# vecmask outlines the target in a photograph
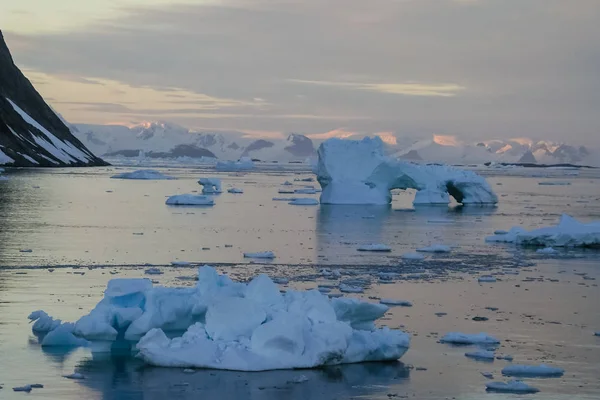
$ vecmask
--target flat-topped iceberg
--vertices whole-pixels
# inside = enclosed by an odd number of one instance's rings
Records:
[[[600,221],[594,221],[586,224],[578,221],[567,214],[563,214],[560,219],[558,225],[528,231],[520,227],[514,227],[505,234],[491,236],[486,238],[486,242],[514,243],[518,245],[527,246],[552,247],[600,247]]]
[[[330,299],[316,290],[301,291],[289,290],[282,294],[277,285],[265,275],[259,275],[247,284],[232,281],[228,276],[218,274],[211,266],[199,267],[197,285],[190,288],[174,288],[155,286],[147,279],[114,279],[110,281],[103,298],[92,311],[75,323],[74,334],[91,341],[92,351],[109,351],[129,344],[138,351],[138,356],[149,364],[168,367],[197,368],[209,368],[244,371],[259,371],[277,369],[312,368],[327,365],[373,361],[397,360],[408,350],[410,340],[408,334],[387,328],[376,329],[373,322],[383,316],[388,309],[385,305],[368,303],[354,299]]]
[[[215,167],[217,171],[231,172],[242,171],[246,171],[253,170],[255,166],[253,161],[249,158],[245,157],[241,157],[238,161],[218,161]]]
[[[492,382],[486,383],[486,390],[491,392],[506,393],[529,394],[536,393],[540,391],[540,390],[521,381],[516,380],[512,380],[507,382]]]
[[[218,194],[222,193],[222,191],[221,180],[217,178],[200,178],[198,181],[199,184],[202,185],[202,194]]]
[[[120,179],[143,180],[172,180],[176,178],[162,174],[162,173],[156,170],[148,169],[140,170],[130,172],[122,173],[111,176],[112,179]]]
[[[178,195],[170,196],[166,201],[166,205],[192,205],[213,206],[214,204],[213,199],[203,195],[185,194]]]
[[[414,204],[442,204],[447,205],[450,201],[450,194],[458,202],[464,204],[497,204],[498,198],[484,178],[473,172],[440,165],[420,165],[396,160],[385,156],[383,141],[378,137],[357,141],[334,138],[327,140],[321,144],[318,150],[318,163],[316,167],[317,178],[322,188],[321,204],[390,204],[392,199],[391,189],[417,189]]]

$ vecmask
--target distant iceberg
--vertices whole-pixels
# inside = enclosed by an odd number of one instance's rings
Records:
[[[103,298],[92,311],[75,322],[74,334],[91,342],[92,351],[107,351],[128,344],[138,351],[138,356],[149,364],[167,367],[196,368],[208,368],[245,371],[259,371],[279,369],[314,368],[329,365],[374,361],[397,360],[409,349],[410,337],[402,331],[374,327],[374,321],[382,317],[388,309],[385,305],[368,303],[355,299],[330,299],[316,290],[301,291],[289,290],[282,294],[277,285],[265,275],[259,275],[247,284],[234,282],[225,275],[219,275],[214,268],[206,266],[199,269],[197,286],[189,288],[154,287],[149,279],[114,279],[109,282]],[[186,331],[182,335],[171,338],[178,331]]]
[[[553,247],[600,247],[600,221],[594,221],[586,224],[578,221],[567,214],[563,214],[557,226],[546,227],[530,231],[528,231],[520,227],[515,227],[505,234],[490,236],[486,238],[487,242],[512,243],[524,246],[536,246],[548,248]],[[543,253],[550,254],[549,249]]]
[[[214,201],[210,198],[203,195],[183,194],[181,195],[176,195],[169,197],[166,201],[166,205],[189,205],[193,206],[197,205],[208,206],[214,206]]]
[[[450,201],[450,194],[461,204],[497,204],[498,198],[484,178],[473,172],[440,165],[420,165],[389,158],[384,155],[384,145],[379,137],[366,138],[360,141],[347,140],[332,138],[322,143],[318,150],[318,164],[316,168],[317,178],[322,187],[321,204],[390,204],[392,199],[391,189],[417,189],[414,204],[425,204],[429,205],[442,204],[447,205]]]
[[[231,172],[240,171],[246,171],[253,170],[255,167],[254,162],[250,158],[246,157],[242,157],[237,161],[218,161],[215,167],[217,171]]]
[[[131,172],[123,173],[111,176],[112,179],[121,179],[144,180],[172,180],[177,178],[169,176],[163,174],[158,171],[149,169],[139,170]]]

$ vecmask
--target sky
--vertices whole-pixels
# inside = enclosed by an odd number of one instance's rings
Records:
[[[381,133],[413,136],[454,135],[464,140],[522,137],[593,144],[600,143],[600,0],[180,0],[3,0],[0,4],[0,26],[16,63],[50,104],[70,122],[100,124],[119,123],[128,125],[150,120],[167,120],[195,129],[236,130],[267,136],[282,132],[299,132],[326,136]]]

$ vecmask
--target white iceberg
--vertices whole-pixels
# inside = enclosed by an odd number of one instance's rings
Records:
[[[276,258],[274,252],[270,251],[264,251],[262,252],[249,252],[243,253],[244,258],[249,258],[268,259],[272,259]]]
[[[417,189],[414,204],[449,204],[449,195],[453,196],[457,202],[464,204],[497,204],[498,198],[484,178],[473,172],[440,165],[420,165],[396,160],[385,156],[383,141],[378,137],[357,141],[334,138],[327,140],[321,144],[318,150],[318,164],[316,168],[317,178],[322,188],[321,204],[390,204],[392,199],[390,191],[394,189]]]
[[[228,188],[228,193],[238,194],[242,194],[245,192],[241,189],[237,188],[230,188],[229,190]]]
[[[478,360],[486,360],[493,361],[495,358],[495,353],[492,351],[480,350],[482,351],[469,352],[465,353],[466,357]]]
[[[294,198],[287,204],[294,205],[318,205],[319,201],[315,199],[311,198]]]
[[[169,197],[166,201],[166,205],[191,205],[214,206],[214,200],[206,196],[202,195],[186,194],[176,195]]]
[[[594,221],[586,224],[578,221],[567,214],[563,214],[557,226],[546,227],[530,231],[527,231],[520,227],[514,227],[507,233],[503,235],[495,235],[486,238],[486,242],[512,243],[524,246],[565,247],[600,247],[600,221]]]
[[[506,376],[521,377],[560,377],[564,375],[564,370],[560,368],[548,366],[543,364],[537,366],[533,365],[517,365],[510,365],[502,369],[502,374]]]
[[[457,332],[450,332],[443,336],[440,340],[441,343],[446,343],[464,345],[493,345],[498,344],[501,342],[494,337],[482,332],[477,334],[469,334]]]
[[[218,161],[215,166],[216,171],[230,172],[241,171],[246,171],[253,170],[255,166],[253,161],[249,158],[245,157],[241,157],[238,161]]]
[[[512,380],[507,382],[492,382],[486,383],[486,390],[488,391],[502,393],[530,394],[539,392],[540,390],[521,381],[516,380]]]
[[[203,186],[202,190],[202,194],[218,194],[222,193],[222,191],[221,180],[217,178],[200,178],[198,181],[199,184]]]
[[[357,251],[366,252],[391,252],[391,247],[384,244],[366,244],[368,245],[363,245],[357,248]]]
[[[149,169],[139,170],[136,171],[123,173],[111,176],[112,179],[120,179],[143,180],[172,180],[177,178],[169,176],[163,174],[158,171]]]
[[[417,252],[436,253],[448,253],[452,251],[452,249],[450,246],[439,244],[435,244],[425,247],[416,249]]]
[[[410,341],[409,336],[403,332],[387,328],[375,329],[374,321],[384,315],[388,308],[380,304],[372,304],[354,299],[331,299],[315,290],[303,291],[289,290],[283,294],[272,280],[264,275],[259,275],[247,284],[234,282],[226,276],[217,274],[215,269],[207,266],[199,268],[197,285],[190,288],[173,288],[154,286],[148,279],[114,279],[110,281],[103,298],[91,312],[76,322],[74,332],[77,336],[96,342],[91,345],[92,351],[108,351],[117,343],[128,341],[134,345],[140,358],[151,365],[187,368],[210,368],[245,371],[259,371],[277,369],[308,368],[347,363],[374,361],[397,360],[407,351]],[[170,339],[178,331],[186,331],[182,335]]]

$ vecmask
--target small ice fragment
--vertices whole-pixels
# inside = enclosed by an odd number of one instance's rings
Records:
[[[475,345],[484,344],[498,344],[501,342],[494,337],[482,332],[477,334],[468,334],[457,332],[450,332],[445,335],[441,338],[440,342],[445,343],[457,344],[470,345],[477,344]]]
[[[447,253],[451,252],[452,248],[450,246],[439,244],[435,244],[433,245],[417,249],[417,252],[440,253]]]
[[[182,371],[185,373],[189,373],[189,374],[197,372],[193,369],[191,369],[187,368]]]
[[[537,366],[533,365],[520,365],[510,365],[502,369],[502,374],[506,376],[523,377],[559,377],[564,374],[564,370],[560,368],[548,366],[543,364]]]
[[[278,192],[280,194],[294,194],[294,190],[292,189],[279,189]]]
[[[171,265],[176,266],[187,266],[191,265],[191,262],[185,261],[173,261],[172,260]]]
[[[391,252],[392,248],[384,244],[366,244],[368,245],[363,245],[357,248],[358,251],[367,252]]]
[[[287,186],[291,186],[294,184],[288,181],[286,181],[281,185]]]
[[[175,195],[170,197],[166,200],[166,204],[176,206],[180,205],[195,206],[214,206],[214,200],[206,196],[202,195],[183,194],[181,195]]]
[[[145,274],[152,275],[159,275],[164,273],[158,268],[149,268],[145,270]]]
[[[541,254],[550,255],[558,253],[558,251],[551,247],[544,247],[546,248],[536,250],[536,253]]]
[[[287,204],[294,205],[318,205],[319,203],[319,201],[315,199],[311,198],[296,198],[291,201]]]
[[[425,256],[421,254],[417,253],[406,253],[401,256],[402,259],[411,260],[421,260],[425,259]]]
[[[69,379],[77,380],[81,380],[85,379],[85,376],[83,374],[75,372],[76,373],[68,374],[70,375],[65,375],[62,377]]]
[[[478,282],[483,283],[493,283],[497,282],[497,280],[494,276],[488,275],[483,275],[478,278]]]
[[[273,278],[273,282],[277,284],[287,284],[289,283],[289,279],[281,277],[277,278]]]
[[[480,372],[483,377],[484,375],[484,377],[489,379],[493,379],[493,374],[490,372]]]
[[[364,291],[364,289],[360,287],[348,285],[346,284],[340,284],[339,286],[339,290],[344,293],[363,293]]]
[[[273,259],[275,258],[275,254],[271,251],[263,251],[261,252],[249,252],[243,253],[243,257],[246,258],[250,258],[269,259]]]
[[[496,358],[496,359],[510,361],[508,362],[512,362],[514,358],[512,355],[498,355]]]
[[[508,234],[508,231],[504,230],[495,230],[494,233],[496,235],[504,235]]]
[[[230,188],[229,190],[228,188],[228,193],[238,194],[242,194],[244,193],[242,189],[236,188]]]
[[[297,189],[292,193],[299,194],[315,194],[318,192],[313,188],[300,188],[302,189]]]
[[[523,394],[532,393],[536,393],[540,390],[521,381],[512,380],[507,382],[491,382],[486,384],[486,390],[489,391],[503,393],[519,393]]]
[[[495,357],[495,355],[493,351],[488,351],[483,350],[479,351],[471,352],[464,353],[466,357],[475,359],[480,360],[488,360],[493,361]]]
[[[25,386],[17,387],[13,387],[13,391],[18,392],[28,392],[28,393],[32,390],[32,386],[30,385],[23,385]]]
[[[409,301],[404,300],[388,299],[385,298],[380,300],[380,303],[386,305],[396,306],[407,307],[411,307],[414,305]]]
[[[31,253],[34,251],[31,249],[20,249],[22,250],[18,250],[22,253]]]
[[[30,388],[44,388],[44,385],[43,384],[35,383],[36,384],[32,384],[28,385],[32,387]]]

